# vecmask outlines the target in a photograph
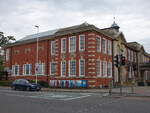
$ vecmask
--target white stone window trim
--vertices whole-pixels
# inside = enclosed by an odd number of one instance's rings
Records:
[[[79,35],[79,51],[84,51],[85,50],[85,35],[84,34]],[[80,40],[81,39],[81,36],[82,38],[84,37],[84,48],[83,49],[81,49],[81,44],[80,41],[82,41]],[[83,37],[82,36],[83,36]]]
[[[108,78],[112,78],[112,62],[109,61],[109,62],[107,62],[107,69],[108,69],[108,63],[110,64],[110,76],[108,76]],[[108,72],[107,73],[108,75]],[[107,70],[107,71],[108,71],[108,70]]]
[[[70,63],[71,61],[75,61],[75,74],[76,72],[76,60],[69,60],[68,69],[68,73],[69,77],[76,77],[76,75],[70,75]]]
[[[108,77],[107,76],[107,61],[102,61],[102,63],[105,63],[105,68],[104,67],[103,69],[104,64],[101,65],[102,67],[103,74],[102,72],[103,75],[101,76],[104,78]],[[104,71],[105,69],[105,74],[104,75]],[[103,66],[102,66],[102,65],[103,65]]]
[[[15,65],[12,65],[12,76],[19,76],[20,67],[19,64],[15,64]],[[18,67],[17,74],[15,74],[15,67],[17,66]]]
[[[84,77],[85,76],[85,59],[80,59],[79,62],[79,77]],[[84,61],[84,74],[82,76],[81,73],[81,66],[80,61]]]
[[[61,41],[61,53],[66,53],[67,46],[67,42],[66,41],[68,40],[66,38],[62,38]],[[63,41],[64,39],[65,41],[65,45],[66,43],[65,48],[65,51],[63,51],[63,46],[64,48]]]
[[[103,39],[99,36],[96,36],[96,40],[99,39],[100,43],[99,44],[99,50],[97,50],[97,52],[101,52],[102,40]],[[96,46],[97,46],[97,42],[96,41]],[[98,47],[96,47],[96,48],[97,48]]]
[[[50,43],[51,43],[51,55],[55,55],[55,47],[54,47],[54,50],[53,50],[53,44],[54,44],[54,46],[57,46],[55,45],[55,40],[52,40]],[[54,51],[54,52],[53,52]]]
[[[69,52],[76,52],[76,40],[76,36],[73,36],[69,37]],[[75,48],[74,46],[75,49],[73,50],[72,51],[70,45],[71,41],[70,43],[71,39],[71,38],[75,38]]]
[[[61,61],[61,77],[66,77],[66,61]],[[63,75],[62,70],[62,63],[65,62],[65,75]]]
[[[30,64],[26,63],[28,64],[23,64],[23,75],[31,75],[31,64]],[[29,65],[29,74],[26,74],[26,65]]]
[[[53,61],[51,62],[50,62],[50,75],[55,75],[56,72],[55,73],[52,73],[52,63],[55,63],[56,66],[56,62]],[[57,68],[55,67],[55,68]],[[56,71],[56,70],[55,71]]]
[[[102,64],[100,59],[96,60],[99,61],[100,64],[98,65],[100,65],[99,70],[99,74],[97,74],[97,77],[102,77]],[[97,66],[97,63],[96,64]]]
[[[112,41],[110,40],[108,40],[107,43],[108,55],[112,55]],[[110,51],[108,47],[110,46]]]
[[[38,75],[45,75],[45,63],[38,63],[38,65],[42,65],[42,73],[40,74],[36,71],[34,72]]]
[[[102,38],[101,42],[101,46],[103,49],[103,45],[102,40],[105,40],[105,50],[104,48],[105,52],[104,50],[105,55],[107,52],[107,39],[103,38]],[[101,49],[102,53],[104,52],[102,51]]]

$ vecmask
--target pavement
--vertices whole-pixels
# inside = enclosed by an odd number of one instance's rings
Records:
[[[122,90],[122,95],[127,96],[143,96],[150,97],[150,88],[149,86],[141,87],[135,86],[137,87],[123,87]],[[109,94],[110,90],[111,89],[70,89],[54,88],[42,88],[42,91],[46,91],[57,92],[74,92],[79,93],[77,92],[82,93],[92,93],[105,94]],[[120,95],[120,88],[112,88],[111,91],[111,95]]]

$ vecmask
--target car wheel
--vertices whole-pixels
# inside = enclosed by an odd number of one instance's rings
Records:
[[[16,87],[14,86],[11,87],[12,90],[16,90]]]
[[[30,91],[30,87],[28,87],[27,86],[26,91]]]

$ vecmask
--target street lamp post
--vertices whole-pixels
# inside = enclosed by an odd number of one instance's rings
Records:
[[[36,49],[37,47],[36,56],[36,84],[37,82],[38,70],[39,66],[38,68],[38,56],[39,44],[39,39],[37,35],[37,45]],[[39,33],[39,26],[37,25],[34,26],[37,28],[37,33]]]

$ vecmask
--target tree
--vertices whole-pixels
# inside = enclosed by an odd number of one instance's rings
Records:
[[[15,36],[5,36],[3,32],[0,32],[0,77],[4,76],[3,75],[4,69],[3,62],[4,54],[3,50],[4,52],[4,47],[9,44],[17,40],[13,37]]]
[[[17,40],[13,37],[15,36],[4,36],[4,33],[2,32],[0,32],[0,47],[2,48],[8,44],[12,43],[12,41],[16,41]]]

